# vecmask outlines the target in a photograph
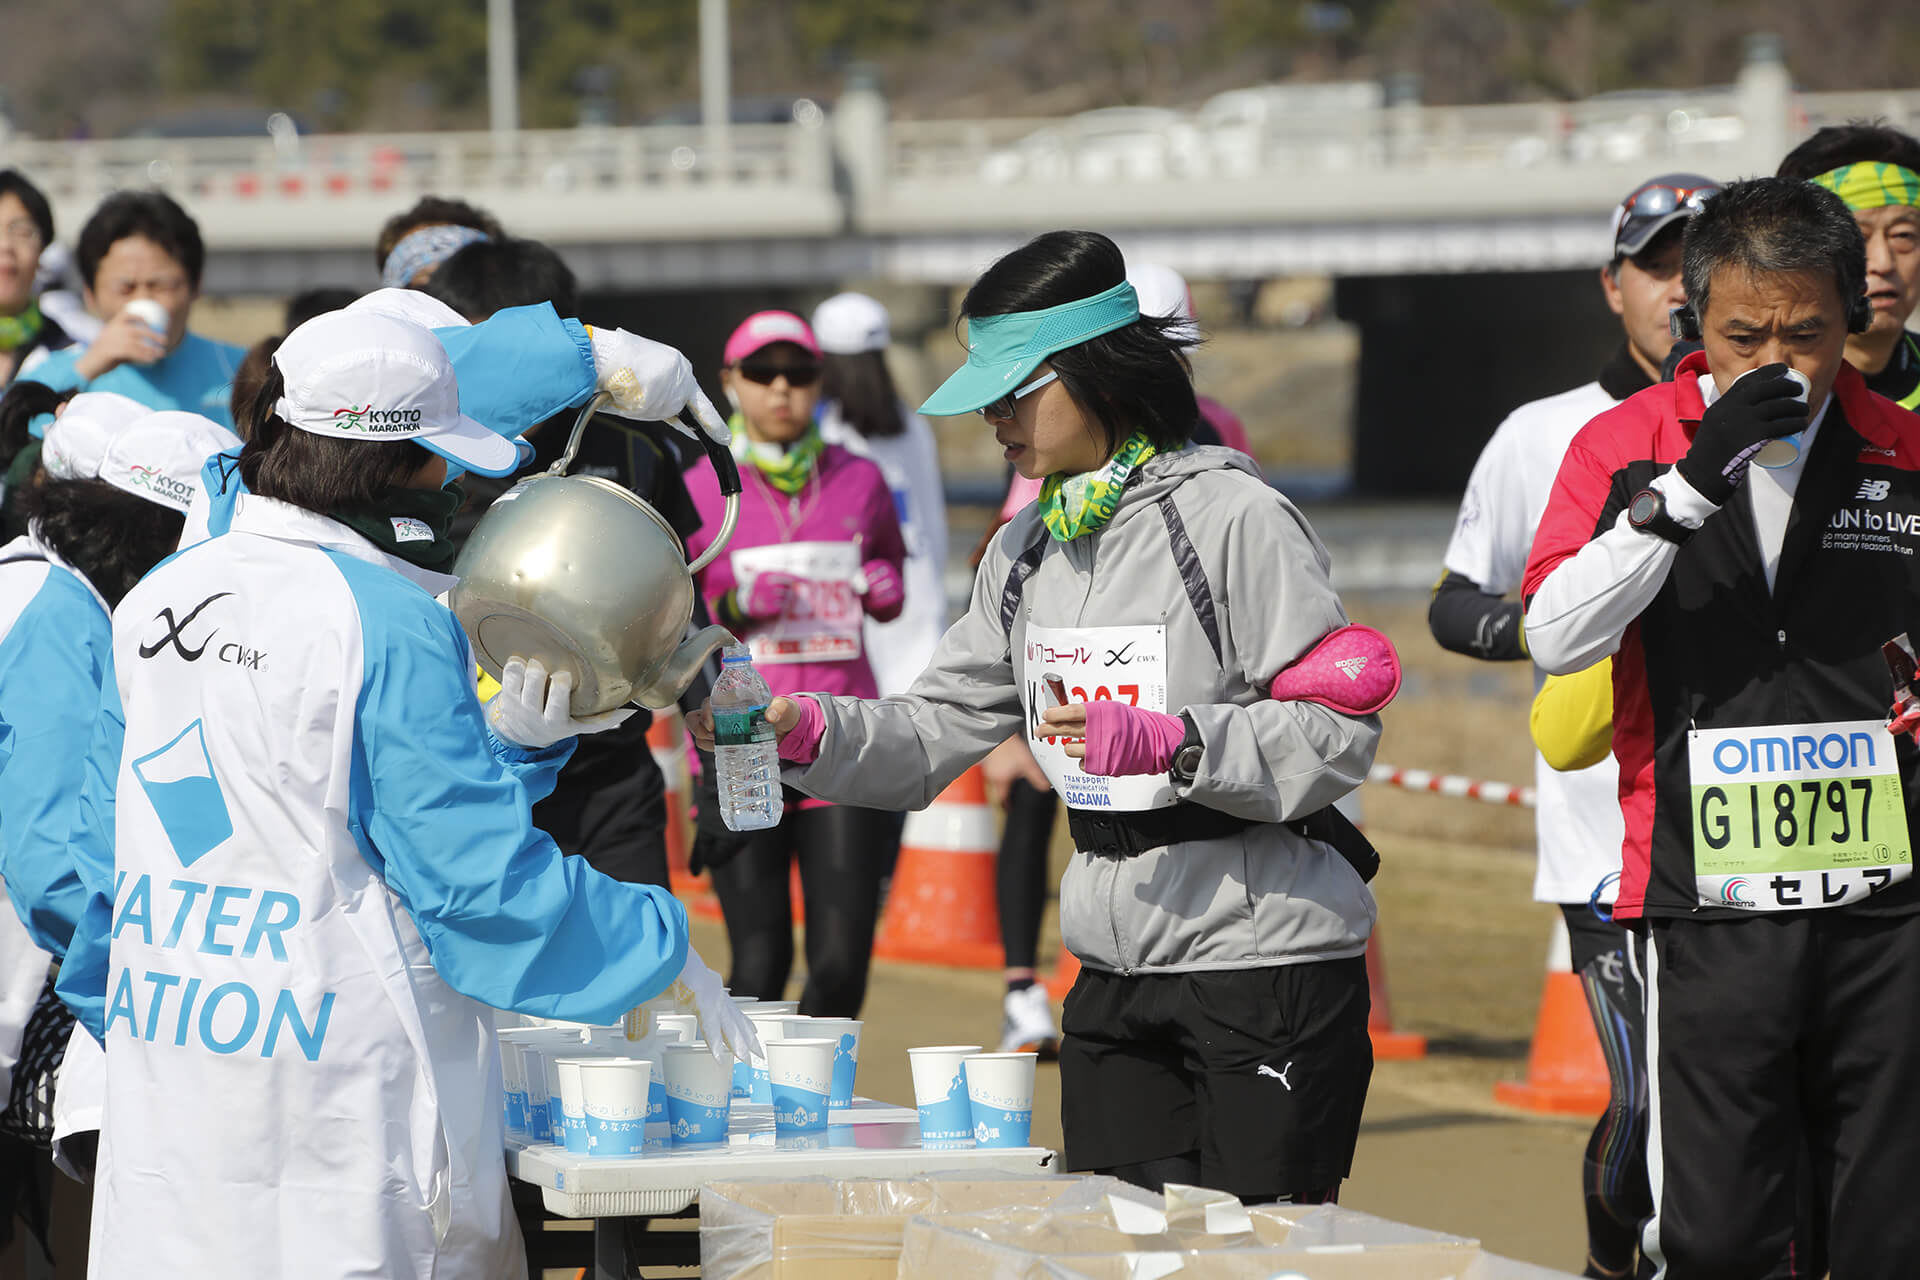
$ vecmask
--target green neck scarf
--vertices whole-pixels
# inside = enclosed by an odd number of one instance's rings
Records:
[[[450,537],[453,520],[466,498],[458,483],[437,489],[390,488],[370,505],[334,509],[326,515],[367,538],[382,551],[421,568],[440,573],[450,572],[459,548]]]
[[[36,300],[29,302],[25,310],[14,316],[0,316],[0,352],[10,352],[33,340],[42,330],[44,322]]]
[[[748,437],[743,417],[736,412],[729,420],[732,436],[731,449],[737,461],[750,462],[769,484],[784,494],[795,495],[806,485],[825,446],[816,423],[810,423],[803,435],[788,445],[754,442]]]
[[[1078,475],[1052,474],[1045,480],[1038,500],[1043,522],[1053,538],[1063,542],[1102,529],[1114,516],[1126,487],[1136,470],[1159,451],[1144,434],[1137,432],[1128,438],[1101,469]]]

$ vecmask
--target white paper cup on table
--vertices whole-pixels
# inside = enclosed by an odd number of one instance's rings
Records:
[[[836,1042],[835,1071],[829,1105],[837,1110],[851,1107],[854,1098],[859,1050],[863,1022],[857,1019],[816,1017],[810,1020],[805,1029],[806,1036],[830,1038]]]
[[[809,1020],[798,1014],[765,1012],[758,1006],[748,1011],[747,1016],[764,1048],[767,1044],[801,1033],[797,1030]],[[763,1056],[753,1057],[749,1065],[750,1101],[770,1105],[771,1097],[767,1059]]]
[[[799,1007],[799,1001],[769,1001],[761,1000],[754,1004],[748,1013],[789,1014],[798,1015]]]
[[[1032,1052],[977,1053],[964,1060],[974,1142],[977,1147],[1026,1147],[1030,1141],[1037,1054]]]
[[[563,1057],[555,1059],[553,1066],[560,1088],[560,1131],[563,1145],[568,1152],[584,1155],[589,1153],[582,1076],[580,1065],[584,1059]]]
[[[828,1126],[828,1109],[833,1077],[836,1040],[822,1037],[794,1037],[767,1044],[770,1082],[776,1137],[823,1134]]]
[[[923,1142],[963,1142],[971,1138],[973,1125],[964,1062],[968,1056],[982,1052],[980,1045],[948,1045],[910,1048],[909,1053]]]
[[[518,1043],[502,1035],[498,1040],[502,1074],[506,1127],[509,1132],[524,1135],[528,1130],[527,1103],[527,1083]]]
[[[532,1140],[542,1142],[552,1141],[549,1113],[550,1109],[550,1094],[546,1080],[545,1063],[540,1044],[523,1042],[514,1046],[519,1052],[526,1082],[527,1134]]]
[[[655,1018],[655,1024],[661,1036],[672,1042],[689,1043],[700,1038],[699,1015],[676,1013],[660,1015]]]
[[[667,1109],[672,1142],[676,1145],[724,1143],[728,1135],[731,1101],[731,1066],[715,1059],[704,1042],[665,1046],[661,1064],[665,1085]]]
[[[652,1063],[645,1060],[617,1058],[587,1058],[578,1060],[589,1157],[605,1158],[638,1156],[643,1152]]]

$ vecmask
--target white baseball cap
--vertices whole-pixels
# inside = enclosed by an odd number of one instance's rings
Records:
[[[74,400],[47,433],[42,465],[54,479],[99,479],[151,502],[185,513],[198,486],[198,478],[207,459],[214,454],[242,447],[238,435],[201,415],[183,411],[145,411],[137,420],[111,425],[79,402],[102,393],[89,393]]]
[[[890,320],[885,307],[872,297],[856,292],[844,292],[826,299],[813,311],[811,324],[820,347],[826,353],[848,355],[885,350],[890,344]]]
[[[520,464],[516,443],[460,412],[457,381],[444,347],[428,328],[398,316],[365,309],[326,313],[300,325],[281,343],[272,360],[285,380],[285,391],[274,407],[277,415],[294,427],[313,434],[353,440],[412,440],[468,470],[491,476],[506,476]]]
[[[409,321],[427,328],[470,327],[470,322],[441,300],[419,290],[407,288],[381,288],[364,295],[342,309],[357,314],[378,314]]]
[[[1190,345],[1197,343],[1199,338],[1193,307],[1190,287],[1183,276],[1171,268],[1152,262],[1139,262],[1128,265],[1126,277],[1136,291],[1140,313],[1182,322],[1180,336]]]
[[[43,442],[40,464],[51,479],[97,479],[109,441],[129,425],[155,412],[152,408],[129,397],[112,392],[83,392],[72,397],[57,415],[47,415],[41,435]]]

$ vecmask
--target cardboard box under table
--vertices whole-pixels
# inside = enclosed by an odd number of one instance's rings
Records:
[[[1154,1203],[1158,1198],[1111,1178],[965,1172],[899,1179],[833,1178],[755,1179],[716,1183],[703,1188],[700,1205],[702,1280],[894,1280],[904,1232],[909,1216],[971,1215],[1021,1206],[1092,1212],[1114,1194]]]

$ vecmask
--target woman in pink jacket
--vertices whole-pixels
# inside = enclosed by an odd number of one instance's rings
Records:
[[[821,439],[813,420],[822,356],[810,326],[793,313],[765,310],[744,320],[725,346],[722,382],[737,410],[732,422],[743,485],[739,521],[728,551],[703,572],[699,586],[716,620],[732,629],[752,650],[755,665],[775,695],[806,689],[870,698],[879,693],[862,642],[862,620],[890,621],[904,606],[902,571],[906,552],[889,489],[879,467]],[[784,821],[744,842],[708,844],[712,879],[726,921],[732,953],[731,989],[737,994],[780,999],[793,965],[789,867],[798,859],[806,916],[807,980],[800,1011],[821,1016],[857,1016],[864,997],[882,882],[891,868],[898,841],[898,817],[883,811],[828,804],[788,792]],[[700,468],[686,477],[704,528],[688,541],[696,557],[720,526],[723,504],[713,473]]]

